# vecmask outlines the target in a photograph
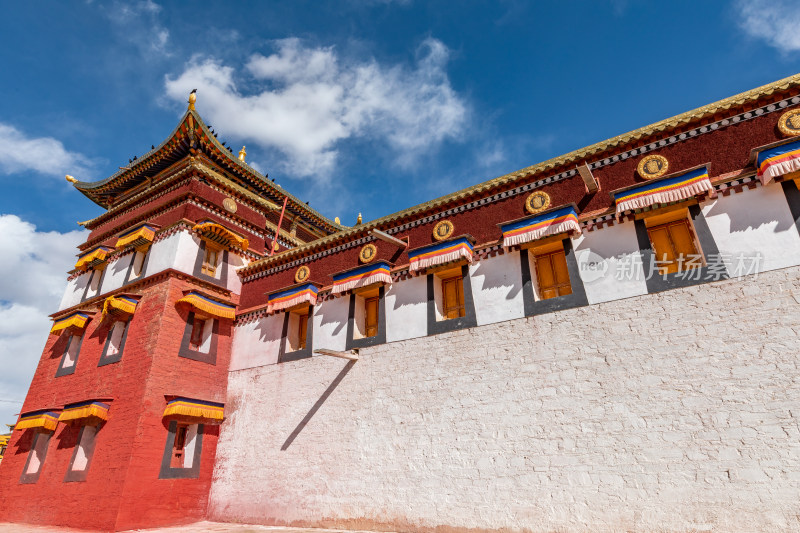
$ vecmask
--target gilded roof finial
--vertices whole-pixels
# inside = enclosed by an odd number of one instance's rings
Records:
[[[243,146],[238,155],[238,159],[243,162],[245,162],[246,152],[245,146]]]
[[[195,110],[196,94],[197,89],[193,89],[190,94],[188,102],[188,110],[192,111]]]
[[[360,213],[359,212],[356,223],[357,225],[361,225],[362,223],[362,214]]]
[[[66,181],[70,182],[71,183],[76,183],[78,180],[72,176],[70,175],[66,175],[65,177]]]
[[[334,220],[336,224],[341,224],[340,219],[337,215]]]

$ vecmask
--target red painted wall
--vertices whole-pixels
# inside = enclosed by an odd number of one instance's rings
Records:
[[[0,521],[63,525],[89,529],[116,530],[200,520],[205,513],[219,427],[208,426],[203,439],[200,479],[158,480],[167,434],[167,425],[162,418],[167,393],[224,402],[230,351],[231,323],[224,319],[219,331],[216,366],[177,356],[186,323],[187,310],[175,308],[174,302],[182,296],[182,290],[194,287],[189,279],[166,278],[146,288],[130,325],[121,361],[98,368],[109,325],[97,313],[87,327],[74,374],[55,378],[67,337],[49,336],[22,411],[59,406],[91,398],[112,397],[109,419],[98,433],[94,452],[85,482],[63,482],[77,439],[77,429],[60,424],[51,439],[39,480],[33,484],[18,484],[25,464],[33,430],[15,431],[0,468]]]

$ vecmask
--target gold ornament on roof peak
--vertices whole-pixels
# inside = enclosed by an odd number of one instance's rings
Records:
[[[238,159],[243,162],[245,162],[246,152],[245,146],[243,146],[238,155]]]
[[[70,175],[66,175],[65,177],[66,181],[70,182],[71,183],[76,183],[78,180],[72,176]]]
[[[196,94],[197,89],[193,89],[190,94],[188,102],[188,110],[193,111],[191,110],[195,110]]]
[[[356,223],[357,225],[361,225],[363,220],[362,218],[362,214],[360,213],[359,212]]]
[[[341,224],[340,219],[337,215],[334,220],[336,224]]]

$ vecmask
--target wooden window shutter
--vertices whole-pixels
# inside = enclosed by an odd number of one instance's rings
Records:
[[[307,327],[309,316],[308,314],[299,315],[298,328],[298,349],[301,350],[306,348]]]
[[[548,299],[571,294],[572,292],[565,252],[562,250],[535,256],[536,264],[537,279],[539,286],[541,299]]]
[[[697,250],[688,220],[683,219],[677,221],[659,225],[648,228],[648,233],[654,249],[655,258],[658,263],[658,267],[661,274],[677,272],[682,264],[684,269],[693,268],[700,265],[690,259],[697,257]]]
[[[444,318],[449,319],[463,317],[465,316],[465,311],[463,291],[463,276],[457,276],[442,280]]]
[[[378,311],[379,297],[372,297],[365,300],[365,337],[371,337],[377,335],[378,329]]]

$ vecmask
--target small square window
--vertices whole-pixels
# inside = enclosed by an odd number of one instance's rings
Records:
[[[684,271],[703,266],[702,256],[699,252],[699,247],[695,235],[688,218],[681,216],[676,220],[656,224],[657,218],[647,225],[648,236],[653,247],[656,265],[661,275]]]
[[[196,311],[192,311],[188,313],[184,334],[178,356],[211,364],[216,364],[216,355],[219,320]]]
[[[306,306],[300,309],[288,312],[289,325],[288,338],[288,342],[289,346],[287,351],[294,351],[303,350],[307,348],[308,326],[309,314],[310,308]]]
[[[355,294],[355,306],[354,317],[355,327],[353,333],[353,338],[358,339],[378,336],[379,324],[380,290],[378,287],[373,287],[365,291],[359,292]]]
[[[214,324],[214,319],[196,315],[192,319],[192,328],[189,345],[190,349],[198,352],[207,354],[210,350]]]
[[[205,246],[203,260],[201,269],[201,273],[211,277],[217,277],[219,264],[222,257],[222,249],[209,241],[205,241]]]
[[[203,424],[174,421],[169,422],[168,434],[159,477],[161,479],[195,478],[199,476],[200,461],[204,428]]]
[[[535,299],[539,301],[573,294],[567,263],[565,247],[562,236],[552,238],[544,240],[536,245],[528,248],[532,275],[535,281]]]
[[[434,273],[434,296],[436,307],[436,317],[437,321],[448,320],[464,317],[466,313],[464,297],[464,279],[461,265]]]

